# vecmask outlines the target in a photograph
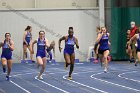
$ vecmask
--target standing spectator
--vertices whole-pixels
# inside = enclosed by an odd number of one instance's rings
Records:
[[[131,30],[130,35],[130,40],[136,33],[137,27],[134,21],[133,21],[129,24],[131,25],[131,29],[129,30]],[[131,44],[132,48],[131,46],[132,54],[132,55],[134,59],[135,62],[136,60],[136,50],[135,43],[136,45],[136,40],[133,40]]]

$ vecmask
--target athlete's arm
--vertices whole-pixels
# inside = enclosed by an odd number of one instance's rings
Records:
[[[104,33],[99,33],[96,39],[96,42],[94,43],[99,43],[101,38],[103,34]]]
[[[60,38],[58,43],[59,45],[59,49],[60,53],[62,48],[61,47],[61,42],[62,40],[66,40],[66,36],[62,36],[64,37]]]
[[[32,39],[32,33],[31,35],[30,42]]]
[[[128,41],[128,45],[130,45],[131,44],[133,40],[137,39],[138,34],[136,34]]]
[[[2,40],[2,42],[0,44],[0,48],[4,45],[4,41],[3,43],[4,40]]]
[[[45,39],[45,44],[48,49],[50,46],[48,39]]]
[[[108,44],[111,45],[110,41],[108,41]]]
[[[11,51],[15,50],[14,49],[14,43],[11,39],[10,41],[10,45],[9,43],[8,45]]]
[[[107,33],[108,37],[110,36],[110,33]],[[111,45],[110,41],[108,41],[108,44]]]
[[[27,40],[26,42],[25,38],[27,34],[27,32],[25,30],[23,37],[23,43],[24,41],[27,45]]]
[[[53,51],[54,57],[55,59],[55,46],[53,46]]]
[[[100,44],[98,44],[96,50],[96,54],[98,54],[98,49],[99,51]]]
[[[4,43],[0,42],[0,48],[4,45],[2,44]]]
[[[76,37],[75,40],[76,48],[79,49],[79,45],[78,40]]]
[[[30,44],[32,43],[32,35],[31,33]]]
[[[32,53],[34,53],[34,44],[37,43],[37,40],[34,40],[31,44],[30,48]]]
[[[106,33],[108,34],[109,37],[110,35],[110,33]]]

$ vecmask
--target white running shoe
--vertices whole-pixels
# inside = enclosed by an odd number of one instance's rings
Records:
[[[104,73],[107,73],[107,68],[105,68],[104,71]]]
[[[39,81],[40,80],[43,80],[42,74],[41,76],[38,76]]]

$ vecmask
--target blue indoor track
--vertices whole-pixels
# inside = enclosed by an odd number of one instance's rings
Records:
[[[35,77],[38,75],[39,69],[38,67],[37,69],[37,64],[27,63],[29,64],[23,63],[14,63],[12,69],[10,81],[6,81],[5,79],[5,75],[2,71],[2,69],[0,66],[0,93],[140,93],[140,65],[136,66],[135,68],[134,63],[124,62],[110,62],[109,65],[109,69],[108,73],[104,73],[103,71],[103,67],[100,66],[100,64],[95,64],[86,62],[82,63],[76,63],[75,66],[73,74],[73,79],[71,80],[67,80],[68,72],[70,70],[64,70],[64,62],[60,62],[62,63],[53,64],[49,63],[47,64],[45,73],[43,75],[44,80],[39,80]]]

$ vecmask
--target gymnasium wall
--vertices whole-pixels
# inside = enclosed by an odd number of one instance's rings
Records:
[[[96,26],[100,25],[99,24],[98,16],[98,8],[87,10],[89,9],[83,10],[81,10],[78,6],[77,9],[73,9],[65,10],[66,9],[60,10],[61,9],[55,10],[29,10],[14,10],[10,7],[6,7],[9,9],[7,10],[1,10],[0,13],[0,42],[4,36],[5,32],[9,32],[12,34],[12,38],[15,43],[14,58],[12,59],[16,60],[13,62],[18,62],[22,57],[22,39],[25,27],[30,24],[33,28],[32,35],[33,33],[33,39],[37,39],[38,37],[38,32],[45,29],[46,33],[46,37],[50,42],[53,40],[55,40],[56,44],[56,60],[60,62],[64,61],[63,54],[58,51],[58,39],[62,36],[67,35],[69,25],[74,27],[75,34],[74,34],[79,40],[80,49],[78,50],[76,50],[76,58],[79,58],[81,62],[82,61],[86,61],[87,55],[88,47],[92,45],[95,40],[96,36]],[[62,42],[62,46],[64,47],[64,42]],[[35,59],[35,54],[34,57]],[[1,49],[0,51],[1,53]]]

